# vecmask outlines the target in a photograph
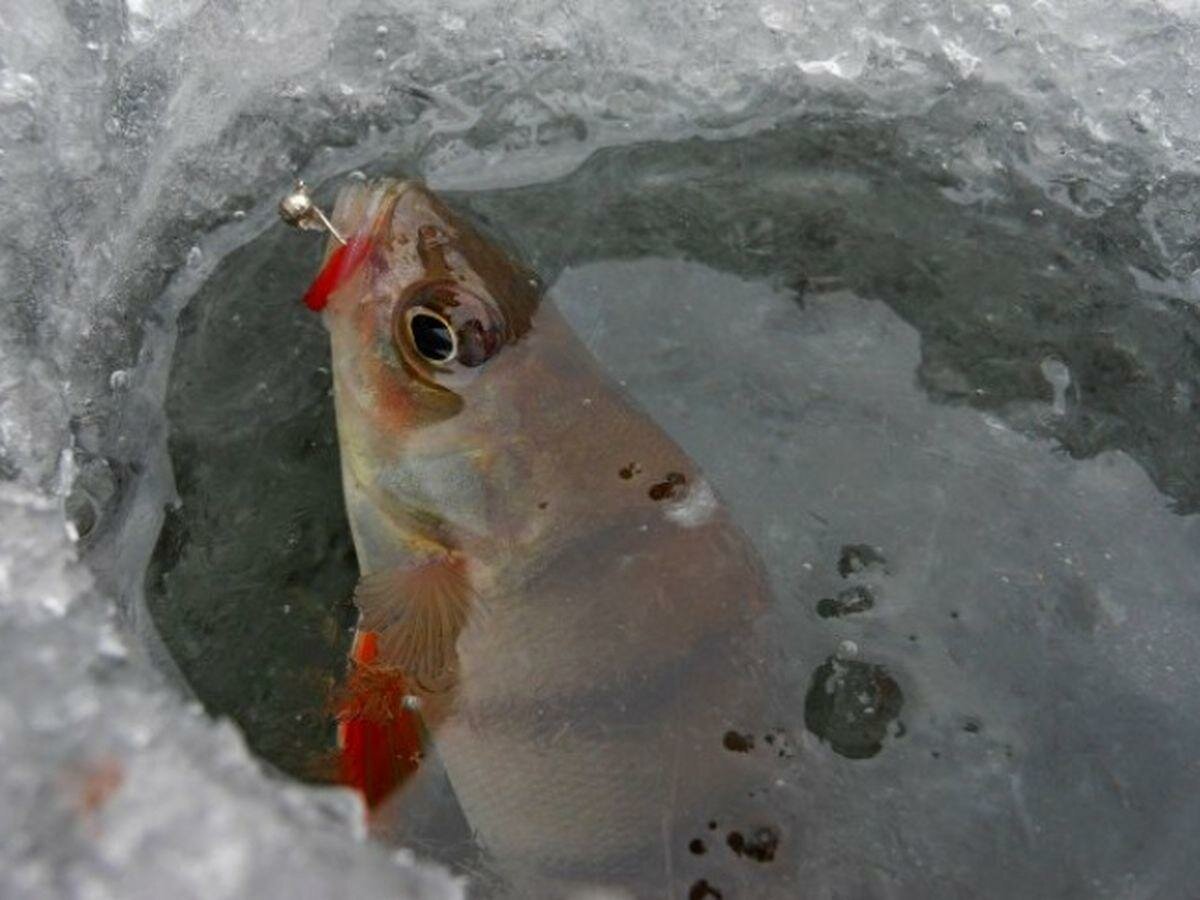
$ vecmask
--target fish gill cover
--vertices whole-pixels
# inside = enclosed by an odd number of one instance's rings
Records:
[[[869,672],[902,688],[903,708],[869,713],[857,695],[813,702],[823,709],[857,709],[886,747],[868,760],[844,760],[813,734],[798,738],[814,801],[805,843],[809,875],[824,893],[926,896],[932,879],[952,893],[1047,882],[1066,895],[1185,894],[1196,876],[1185,836],[1196,826],[1194,766],[1195,511],[1200,501],[1196,407],[1200,121],[1196,114],[1197,12],[1190,2],[885,3],[444,4],[11,0],[0,14],[0,179],[5,191],[0,318],[0,667],[0,886],[16,896],[233,896],[301,890],[442,898],[462,891],[442,874],[364,842],[354,798],[273,778],[247,750],[243,734],[184,699],[193,688],[213,712],[235,717],[260,755],[287,769],[297,730],[250,720],[265,708],[297,714],[282,671],[255,685],[271,703],[211,695],[177,643],[165,649],[142,600],[148,558],[186,560],[198,502],[176,503],[220,459],[231,491],[275,459],[285,476],[306,466],[258,439],[276,421],[303,447],[326,415],[319,331],[279,297],[281,281],[303,288],[314,271],[274,228],[274,203],[298,173],[315,185],[359,167],[416,171],[514,234],[558,287],[580,333],[711,473],[767,558],[779,596],[810,614],[795,638],[798,722],[805,691],[857,683],[817,673]],[[315,527],[269,533],[286,571],[303,571],[304,616],[346,594],[345,540]],[[881,546],[892,570],[839,575],[841,546]],[[873,609],[823,620],[814,605],[861,584]],[[720,403],[697,407],[714,369],[693,331],[697,323],[729,374]],[[608,262],[652,255],[691,258],[737,278],[675,264]],[[1018,533],[1002,527],[1019,501],[1046,513]],[[781,483],[811,489],[795,502],[811,532],[776,501]],[[622,284],[628,306],[600,313],[588,299]],[[280,504],[336,502],[336,485],[278,500]],[[709,303],[694,314],[661,302],[685,293]],[[238,588],[255,581],[218,558],[212,565]],[[746,432],[775,440],[729,444],[733,414]],[[828,300],[838,288],[888,305]],[[168,389],[180,311],[185,339]],[[222,336],[213,344],[186,338],[202,327]],[[210,635],[238,619],[200,622]],[[207,592],[228,597],[210,568]],[[263,599],[282,618],[287,599]]]

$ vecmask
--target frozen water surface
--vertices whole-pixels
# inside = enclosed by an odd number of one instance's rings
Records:
[[[0,893],[22,896],[460,895],[465,888],[426,856],[490,890],[444,784],[414,799],[404,855],[365,837],[356,799],[321,783],[330,736],[325,703],[345,652],[354,562],[340,508],[324,332],[298,305],[319,249],[274,223],[274,203],[297,172],[327,197],[351,171],[418,173],[511,238],[537,266],[595,355],[705,468],[766,560],[778,600],[769,624],[786,656],[779,774],[801,800],[793,853],[811,896],[1187,897],[1198,874],[1189,836],[1197,829],[1197,512],[1200,502],[1197,40],[1200,12],[1189,2],[555,4],[247,2],[9,0],[0,11],[0,176],[5,192],[0,319],[0,671]]]

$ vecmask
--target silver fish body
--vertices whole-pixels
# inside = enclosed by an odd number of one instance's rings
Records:
[[[615,887],[637,897],[683,896],[702,881],[729,896],[789,896],[789,826],[772,810],[773,754],[761,752],[770,680],[755,622],[770,597],[757,557],[694,462],[605,375],[531,277],[423,188],[403,181],[349,186],[339,200],[332,219],[344,234],[366,233],[374,244],[371,259],[333,297],[324,315],[333,341],[335,389],[346,501],[363,575],[360,628],[379,633],[381,665],[401,669],[416,682],[432,739],[469,823],[502,870],[534,895],[552,896],[583,885]],[[758,835],[768,850],[746,853],[732,836]]]

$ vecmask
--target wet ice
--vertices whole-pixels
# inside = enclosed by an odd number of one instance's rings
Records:
[[[1177,516],[1128,455],[1112,452],[1081,463],[979,411],[931,402],[915,380],[921,349],[914,331],[883,306],[839,291],[808,298],[803,309],[767,285],[742,282],[695,264],[657,260],[589,265],[567,273],[557,286],[570,314],[597,352],[707,469],[767,557],[780,602],[771,628],[787,648],[799,696],[788,728],[811,735],[790,774],[812,812],[804,843],[811,878],[872,895],[925,896],[934,880],[950,894],[1001,883],[1014,897],[1046,890],[1081,896],[1120,891],[1133,871],[1155,884],[1175,885],[1186,850],[1169,840],[1144,844],[1138,835],[1191,827],[1196,810],[1168,796],[1194,780],[1189,768],[1200,727],[1187,698],[1199,685],[1186,661],[1200,610],[1181,599],[1195,594],[1196,518]],[[708,349],[704,357],[678,359],[665,379],[652,362],[661,340],[609,313],[610,297],[652,316],[667,289],[689,296],[689,332]],[[869,572],[882,597],[875,608],[842,618],[820,618],[815,599]],[[775,418],[771,441],[754,424],[786,394],[796,416]],[[729,308],[748,324],[736,341],[727,338]],[[720,400],[678,403],[692,389]]]

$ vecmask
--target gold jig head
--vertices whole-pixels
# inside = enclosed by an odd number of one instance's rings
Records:
[[[313,203],[309,190],[302,180],[297,180],[293,190],[281,200],[278,209],[281,219],[287,224],[300,229],[313,230],[327,230],[342,246],[348,243],[339,233],[321,209]]]

